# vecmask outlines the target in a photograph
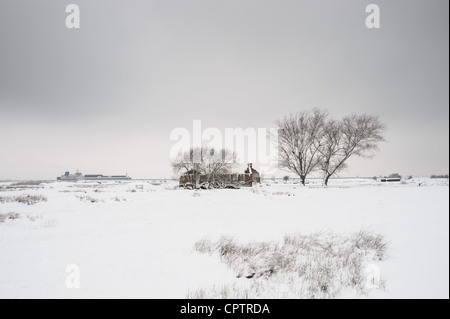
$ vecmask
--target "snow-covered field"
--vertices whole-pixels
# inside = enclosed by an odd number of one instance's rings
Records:
[[[401,183],[387,184],[365,179],[332,180],[329,188],[321,188],[317,182],[304,187],[294,184],[274,183],[264,184],[252,189],[201,191],[174,190],[174,182],[137,181],[118,183],[77,183],[51,182],[38,185],[15,185],[11,182],[0,183],[0,298],[185,298],[189,292],[200,288],[249,280],[236,277],[232,270],[215,255],[201,254],[194,250],[195,243],[205,237],[216,239],[224,235],[242,243],[261,241],[282,241],[286,234],[307,234],[319,231],[347,234],[358,232],[362,229],[384,236],[389,243],[388,258],[384,261],[375,262],[385,283],[385,288],[373,289],[366,295],[358,295],[354,290],[344,290],[337,297],[384,298],[449,298],[449,193],[448,180],[415,179]],[[74,274],[65,272],[68,265],[78,265],[80,273],[80,289],[66,288],[66,278]],[[22,202],[13,201],[21,196]]]

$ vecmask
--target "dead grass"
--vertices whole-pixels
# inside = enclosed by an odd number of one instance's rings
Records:
[[[97,203],[102,202],[101,200],[94,198],[93,198],[89,196],[76,196],[80,201],[84,202]]]
[[[19,196],[0,197],[0,203],[2,204],[7,203],[11,203],[15,202],[24,204],[29,205],[33,205],[38,203],[41,202],[47,201],[47,198],[41,195],[21,195]]]
[[[357,294],[366,294],[373,288],[383,288],[384,283],[379,274],[375,274],[372,284],[368,283],[367,266],[373,266],[374,262],[386,259],[388,245],[383,236],[365,231],[361,231],[354,234],[345,235],[325,232],[306,235],[298,234],[285,236],[283,243],[271,242],[257,242],[245,244],[240,244],[228,236],[215,241],[204,238],[195,243],[194,248],[198,253],[218,254],[222,262],[232,269],[238,279],[233,283],[199,289],[188,293],[188,298],[234,298],[238,299],[247,298],[334,298],[344,289],[351,289],[356,290]]]
[[[27,219],[32,222],[34,222],[38,220],[42,219],[42,216],[39,216],[27,215]]]
[[[10,185],[9,187],[20,187],[35,186],[39,186],[44,182],[42,181],[24,181],[22,182],[18,182]]]
[[[294,197],[296,193],[284,191],[270,191],[266,189],[262,188],[255,187],[250,189],[250,192],[255,194],[262,195],[267,197],[282,196]]]
[[[3,223],[8,220],[13,220],[21,218],[19,217],[21,216],[17,213],[10,213],[6,214],[0,214],[0,223]]]
[[[87,191],[81,190],[61,190],[58,192],[63,193],[85,193],[86,195]]]
[[[69,187],[71,188],[86,189],[98,188],[102,188],[105,187],[100,184],[76,184],[74,185],[70,185]]]
[[[43,188],[42,183],[45,183],[42,181],[22,181],[24,182],[19,182],[8,185],[2,186],[0,188],[0,192],[12,191],[29,190],[39,189]]]

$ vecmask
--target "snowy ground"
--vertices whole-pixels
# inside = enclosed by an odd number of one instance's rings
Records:
[[[340,233],[356,232],[363,229],[384,235],[390,246],[388,260],[377,263],[386,282],[386,288],[371,291],[368,296],[358,296],[354,291],[345,291],[338,297],[387,298],[449,298],[449,197],[448,180],[413,179],[404,183],[384,184],[371,180],[332,180],[328,189],[321,188],[317,182],[304,187],[292,184],[264,184],[253,189],[202,191],[195,195],[193,191],[173,190],[174,183],[168,182],[135,181],[127,183],[75,183],[55,182],[38,185],[21,185],[11,186],[12,182],[0,184],[0,215],[19,213],[18,219],[0,219],[0,298],[185,298],[188,292],[202,287],[238,281],[230,269],[216,257],[194,252],[194,243],[206,236],[214,239],[226,234],[241,243],[265,240],[281,241],[285,234],[306,233],[325,231]],[[66,288],[66,267],[71,264],[78,265],[80,270],[80,289]],[[43,195],[47,200],[31,205],[6,200],[19,195]]]

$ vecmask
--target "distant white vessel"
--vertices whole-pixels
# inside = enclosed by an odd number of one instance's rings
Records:
[[[105,176],[101,174],[95,174],[83,175],[82,173],[78,172],[74,174],[70,174],[70,172],[65,172],[65,174],[60,177],[56,177],[58,181],[90,181],[109,180],[113,180],[111,181],[120,180],[131,180],[132,178],[127,175],[119,175]]]

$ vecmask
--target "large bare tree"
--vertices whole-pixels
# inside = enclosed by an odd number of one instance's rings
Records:
[[[322,141],[324,132],[324,126],[329,113],[319,109],[314,109],[310,111],[304,111],[286,116],[284,119],[277,121],[279,140],[279,166],[292,172],[298,175],[303,185],[305,185],[306,177],[317,168],[321,161],[320,149],[322,145]]]
[[[201,162],[194,160],[196,157],[195,153],[200,152],[201,155],[201,148],[192,148],[188,151],[183,153],[180,152],[176,157],[171,160],[171,166],[175,174],[178,176],[185,174],[193,175],[195,181],[198,183],[200,178],[201,170]]]
[[[329,179],[333,174],[337,173],[342,170],[346,167],[346,163],[344,162],[339,165],[339,163],[341,160],[341,156],[344,152],[342,146],[342,122],[332,119],[330,119],[325,125],[324,130],[323,141],[321,146],[319,150],[321,158],[320,165],[320,170],[324,172],[324,185],[327,185]],[[336,168],[334,172],[330,173],[335,169],[332,168]]]
[[[213,182],[219,180],[221,175],[226,174],[232,173],[233,168],[235,168],[237,164],[237,157],[236,153],[230,150],[226,149],[220,149],[208,147],[204,147],[202,150],[202,161],[200,167],[200,172],[208,177],[208,182]]]
[[[218,149],[210,147],[203,147],[199,148],[192,148],[187,152],[180,154],[172,160],[171,165],[174,171],[177,175],[188,174],[193,176],[197,187],[199,186],[200,176],[207,176],[207,181],[209,182],[220,181],[220,177],[222,174],[231,173],[237,162],[237,157],[235,152],[225,149]]]
[[[321,160],[320,167],[324,174],[324,185],[327,186],[330,177],[342,170],[346,167],[346,161],[353,156],[357,156],[367,158],[372,158],[377,150],[380,142],[384,141],[385,125],[380,121],[378,117],[365,114],[361,115],[357,115],[353,114],[342,119],[342,121],[329,120],[326,124],[324,129],[324,133],[320,149]]]

